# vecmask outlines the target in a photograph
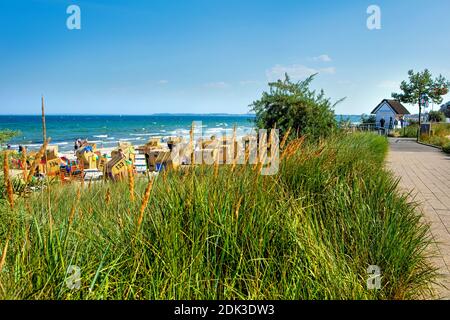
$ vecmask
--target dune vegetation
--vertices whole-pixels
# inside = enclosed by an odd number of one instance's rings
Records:
[[[450,144],[450,123],[440,123],[436,124],[431,124],[432,130],[430,135],[422,135],[420,140],[423,142],[440,147],[443,147],[449,144]]]
[[[24,197],[14,197],[14,207],[10,206],[6,190],[0,205],[0,299],[409,299],[428,294],[435,272],[428,261],[429,247],[428,226],[422,223],[415,205],[397,191],[397,181],[383,166],[388,147],[386,138],[367,133],[348,135],[335,135],[316,143],[309,143],[302,139],[293,139],[282,151],[279,174],[268,176],[259,175],[259,166],[249,165],[198,166],[184,170],[166,171],[153,178],[135,178],[120,182],[73,183],[66,185],[47,183],[42,191],[32,193]],[[368,267],[372,265],[380,266],[382,286],[377,290],[368,290]],[[74,288],[68,284],[73,277],[71,265],[80,270],[80,288]]]

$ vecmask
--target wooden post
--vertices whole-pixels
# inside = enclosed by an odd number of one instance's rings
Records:
[[[44,97],[45,96],[42,96],[41,100],[41,104],[42,122],[42,126],[43,140],[45,143],[46,139],[46,127],[45,114]]]
[[[42,94],[41,101],[41,110],[42,126],[43,142],[44,144],[47,140],[46,129],[45,112],[44,97]],[[48,170],[47,163],[47,150],[44,150],[44,156],[45,164],[44,168],[45,172],[44,173],[46,174]]]
[[[45,174],[47,174],[48,170],[47,145],[46,147],[47,142],[46,127],[45,114],[44,97],[42,94],[41,101],[41,110],[42,124],[43,142],[45,147],[44,151],[45,167],[44,165]],[[48,181],[47,179],[47,201],[48,209],[49,221],[49,225],[50,233],[52,233],[53,220],[51,210],[51,206],[50,191]]]

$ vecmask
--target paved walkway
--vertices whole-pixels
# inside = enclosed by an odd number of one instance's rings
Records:
[[[439,281],[448,288],[437,288],[438,298],[445,299],[450,299],[450,156],[448,156],[436,148],[421,145],[415,142],[415,139],[403,139],[389,138],[390,150],[387,161],[388,166],[397,176],[401,177],[400,186],[404,191],[412,191],[416,201],[420,202],[425,221],[431,224],[431,233],[433,237],[437,242],[437,247],[438,257],[433,258],[433,262],[439,269],[440,276]]]

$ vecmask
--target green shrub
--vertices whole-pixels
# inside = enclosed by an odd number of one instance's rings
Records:
[[[443,145],[442,150],[446,153],[450,154],[450,142],[447,142],[447,143]]]
[[[2,145],[6,143],[13,138],[19,135],[20,133],[19,131],[15,131],[7,129],[5,130],[0,130],[0,147],[2,147]]]
[[[444,113],[440,111],[430,111],[428,114],[428,118],[430,122],[445,122],[446,118]]]
[[[440,147],[444,145],[444,144],[449,140],[444,137],[429,135],[422,135],[420,139],[420,141],[428,144]]]
[[[361,123],[364,124],[376,124],[376,116],[374,115],[369,115],[363,114],[361,117]]]
[[[397,132],[401,137],[410,138],[417,138],[418,126],[417,124],[412,124],[410,125],[400,129],[396,129],[395,132]]]
[[[432,124],[432,126],[431,135],[422,135],[421,137],[421,141],[426,143],[440,147],[441,147],[447,143],[450,142],[450,124]]]
[[[443,137],[450,136],[450,123],[441,123],[437,124],[432,124],[432,130],[433,134],[439,136]]]
[[[337,127],[337,122],[335,118],[334,109],[335,104],[332,104],[329,98],[326,98],[323,91],[317,92],[309,88],[314,78],[314,75],[304,80],[296,83],[291,81],[286,73],[285,80],[269,83],[269,92],[263,92],[261,99],[253,102],[250,106],[256,114],[255,122],[257,127],[261,129],[268,129],[276,127],[280,132],[282,136],[290,129],[291,131],[291,136],[307,136],[311,140],[317,140],[321,138],[326,137],[336,131]]]

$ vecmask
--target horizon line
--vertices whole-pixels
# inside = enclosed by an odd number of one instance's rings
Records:
[[[46,113],[45,116],[116,116],[120,117],[125,116],[194,116],[199,115],[222,116],[256,116],[256,113],[163,113],[141,114],[87,114],[79,113],[81,114],[71,113]],[[2,116],[43,116],[37,112],[36,114],[0,114],[0,118]],[[357,114],[349,113],[351,114],[341,113],[335,113],[335,116],[360,116],[363,114]]]
[[[154,116],[177,115],[181,116],[200,115],[206,115],[227,116],[254,116],[257,114],[251,113],[161,113],[139,114],[100,114],[78,113],[46,113],[45,116]],[[0,114],[0,116],[41,116],[41,114],[39,113],[30,114]]]

